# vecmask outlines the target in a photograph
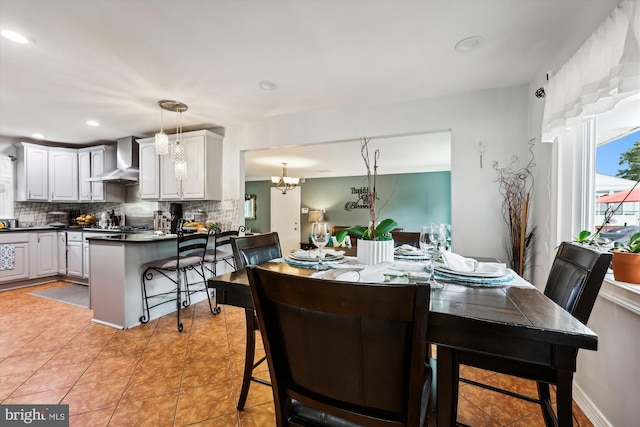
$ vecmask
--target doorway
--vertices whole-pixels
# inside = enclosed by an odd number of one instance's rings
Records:
[[[285,256],[293,250],[300,248],[300,221],[301,191],[300,187],[295,187],[284,194],[276,188],[271,188],[270,211],[270,231],[278,233],[283,256]]]

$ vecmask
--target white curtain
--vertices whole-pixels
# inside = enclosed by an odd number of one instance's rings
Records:
[[[620,4],[557,73],[551,78],[546,87],[545,105],[542,125],[543,141],[550,141],[566,131],[567,127],[575,126],[582,123],[585,117],[610,110],[622,99],[640,92],[640,0],[624,0]]]

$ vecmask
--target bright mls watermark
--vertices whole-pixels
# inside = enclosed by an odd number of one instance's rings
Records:
[[[0,407],[0,425],[8,427],[21,426],[52,427],[69,427],[69,405],[54,405],[2,404]]]

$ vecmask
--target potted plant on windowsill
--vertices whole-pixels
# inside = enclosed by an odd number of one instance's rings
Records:
[[[389,218],[379,222],[377,220],[376,204],[377,163],[380,155],[379,150],[375,150],[373,158],[373,172],[368,148],[369,138],[363,137],[361,140],[361,154],[367,170],[367,201],[369,206],[370,222],[367,227],[358,225],[345,229],[339,230],[336,234],[336,240],[341,243],[349,232],[358,237],[357,248],[357,255],[358,263],[370,265],[393,260],[394,242],[390,231],[397,227],[397,222]]]
[[[616,248],[612,250],[613,255],[612,260],[612,266],[615,280],[635,284],[640,284],[640,232],[639,232],[632,235],[626,244],[616,242]]]

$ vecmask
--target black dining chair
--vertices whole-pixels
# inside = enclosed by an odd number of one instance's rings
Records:
[[[280,273],[257,266],[248,266],[247,272],[265,349],[272,385],[277,426],[403,426],[420,427],[426,424],[431,384],[431,366],[426,362],[430,291],[428,284],[392,285],[333,281]]]
[[[558,249],[543,293],[581,322],[586,325],[613,255],[593,247],[567,242],[563,242]],[[557,370],[549,366],[523,362],[518,360],[487,355],[479,353],[458,351],[458,364],[479,368],[536,381],[538,393],[537,397],[527,396],[468,379],[458,378],[463,382],[539,404],[541,408],[546,426],[554,426],[563,425],[563,419],[565,424],[572,419],[572,397],[570,393],[562,400],[557,401],[557,414],[554,410],[551,400],[549,385],[557,385],[559,381],[568,381],[569,387],[573,378],[559,377]],[[451,410],[456,411],[457,402],[453,402]],[[453,386],[457,388],[458,381],[454,377]],[[451,417],[452,421],[456,419],[455,413]]]
[[[248,265],[256,265],[282,256],[278,234],[274,232],[270,233],[240,237],[232,237],[230,241],[234,257],[236,268],[239,270],[243,269]],[[237,406],[237,410],[242,410],[246,401],[251,381],[270,386],[271,383],[260,378],[252,376],[253,370],[265,361],[267,357],[263,357],[254,364],[255,354],[255,331],[259,330],[257,319],[253,310],[245,310],[245,318],[247,327],[246,338],[244,371],[242,384]]]
[[[147,323],[150,319],[150,309],[176,300],[177,312],[177,323],[178,331],[182,332],[183,326],[180,320],[180,309],[190,306],[192,293],[202,291],[206,292],[211,312],[213,313],[209,291],[205,281],[204,264],[204,257],[211,231],[207,233],[184,233],[182,229],[178,229],[176,241],[176,256],[152,261],[143,266],[144,270],[142,276],[143,313],[140,319],[140,323]],[[161,275],[175,284],[175,288],[171,290],[153,290],[157,286],[152,279],[157,275]],[[192,290],[191,286],[195,283],[188,282],[188,271],[195,272],[202,280],[202,287]],[[169,297],[175,294],[174,298]]]
[[[395,247],[401,246],[405,244],[419,248],[419,244],[420,232],[391,231],[391,232]]]

